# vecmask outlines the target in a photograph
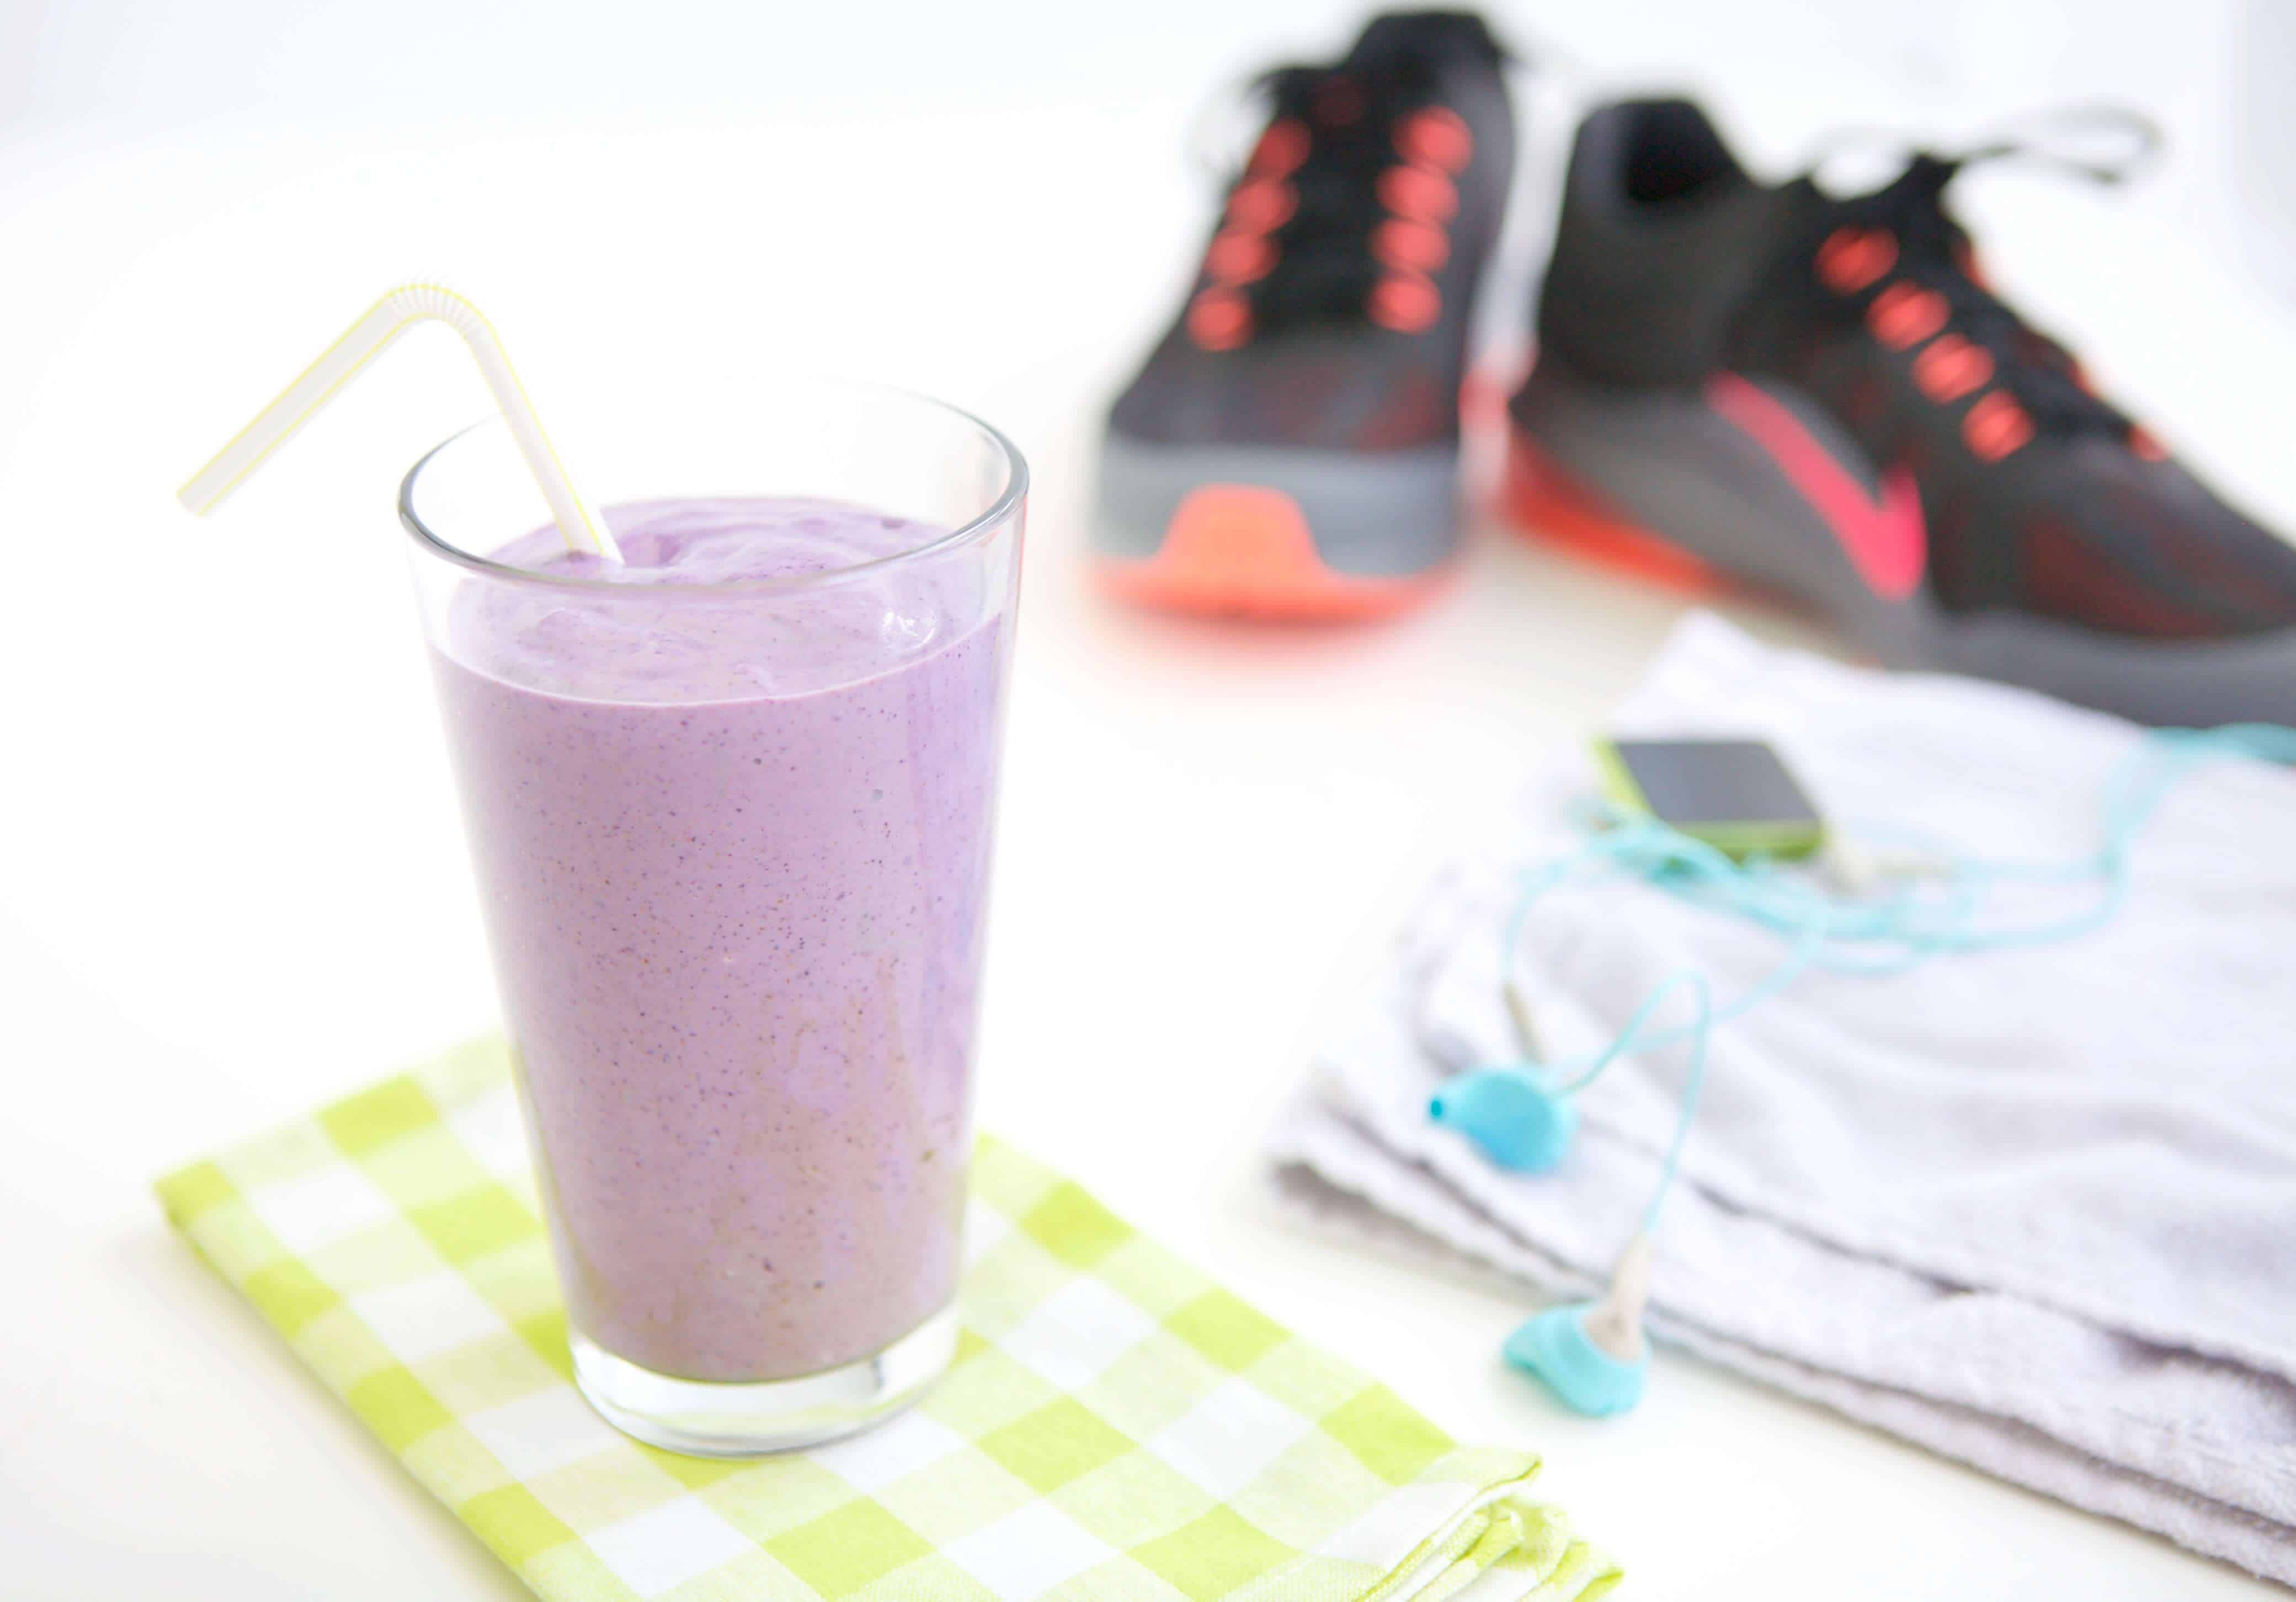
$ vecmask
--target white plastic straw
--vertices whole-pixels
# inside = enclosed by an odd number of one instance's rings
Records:
[[[570,549],[594,551],[612,562],[621,559],[607,525],[579,494],[560,461],[490,323],[475,306],[456,293],[435,284],[414,283],[390,290],[178,492],[182,504],[203,516],[218,505],[268,456],[305,425],[343,386],[414,322],[441,321],[460,334],[475,360]]]

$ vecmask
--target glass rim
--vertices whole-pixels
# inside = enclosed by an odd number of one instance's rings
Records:
[[[859,562],[781,577],[713,584],[633,586],[600,577],[547,573],[500,562],[463,549],[427,525],[414,509],[416,486],[426,468],[450,448],[485,430],[507,430],[506,420],[496,413],[464,426],[423,454],[402,478],[396,503],[400,524],[419,546],[465,569],[498,582],[587,593],[608,593],[627,599],[636,592],[653,599],[695,599],[744,594],[788,593],[824,587],[982,540],[1012,519],[1027,495],[1029,480],[1026,459],[1009,437],[978,415],[930,396],[897,386],[843,379],[808,379],[804,382],[824,388],[836,388],[917,404],[970,425],[988,441],[1004,461],[1004,485],[991,503],[977,515],[915,545]]]

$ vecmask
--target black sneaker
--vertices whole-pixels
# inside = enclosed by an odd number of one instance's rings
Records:
[[[1118,594],[1158,606],[1217,613],[1316,618],[1375,616],[1424,595],[1458,539],[1459,403],[1473,291],[1497,239],[1513,168],[1513,133],[1500,48],[1479,16],[1432,11],[1379,15],[1337,64],[1277,68],[1259,79],[1274,113],[1227,198],[1187,305],[1112,410],[1103,447],[1095,544],[1099,576]]]
[[[2073,357],[1989,291],[1943,194],[1959,168],[2008,146],[1956,159],[1919,153],[1885,188],[1850,199],[1831,198],[1807,178],[1768,188],[1748,177],[1698,107],[1678,100],[1613,104],[1588,117],[1575,140],[1553,262],[1540,296],[1536,371],[1511,403],[1510,506],[1538,529],[1676,579],[1745,583],[1814,609],[1882,662],[1984,674],[2152,723],[2296,722],[2296,550],[2218,500],[2125,415],[2089,389]]]

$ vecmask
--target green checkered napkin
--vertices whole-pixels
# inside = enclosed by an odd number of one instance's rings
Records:
[[[572,1385],[561,1303],[535,1207],[505,1049],[480,1042],[168,1177],[157,1187],[171,1220],[423,1483],[537,1592],[557,1602],[635,1598],[975,1602],[1037,1597],[1113,1602],[1581,1598],[1608,1590],[1617,1573],[1550,1509],[1520,1498],[1537,1461],[1526,1453],[1461,1449],[1386,1389],[1295,1337],[1136,1233],[1073,1183],[990,1140],[976,1154],[958,1363],[920,1407],[874,1432],[798,1455],[742,1462],[687,1459],[634,1443],[594,1417]]]

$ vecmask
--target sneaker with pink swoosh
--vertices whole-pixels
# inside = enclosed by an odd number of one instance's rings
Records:
[[[1871,193],[1835,197],[1808,177],[1768,186],[1748,176],[1699,107],[1680,100],[1620,102],[1594,111],[1574,142],[1553,261],[1540,293],[1538,365],[1511,402],[1506,502],[1517,519],[1544,534],[1673,581],[1759,590],[1826,617],[1856,646],[1887,664],[1980,673],[2153,723],[2296,722],[2296,548],[2223,502],[2087,382],[2077,360],[1993,293],[1945,199],[1949,182],[1974,160],[2023,155],[2112,180],[2126,169],[2054,153],[2041,137],[1951,157],[1914,152],[1897,178]],[[2099,135],[2128,135],[2133,160],[2153,138],[2140,119],[2095,111],[2064,114],[2059,130],[2093,149]]]

